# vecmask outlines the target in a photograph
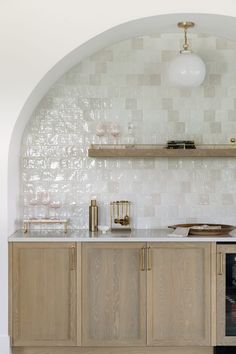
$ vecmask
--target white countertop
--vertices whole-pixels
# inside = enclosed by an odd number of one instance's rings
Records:
[[[69,230],[66,234],[62,231],[57,230],[31,231],[25,233],[21,230],[17,231],[9,237],[8,241],[11,242],[236,242],[236,237],[228,236],[205,237],[199,236],[184,237],[176,236],[171,236],[172,229],[165,228],[167,229],[136,229],[131,231],[130,233],[126,232],[111,232],[109,231],[105,234],[98,232],[93,233],[87,230]]]

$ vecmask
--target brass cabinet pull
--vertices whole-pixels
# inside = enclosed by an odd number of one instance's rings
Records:
[[[74,244],[72,247],[71,245],[70,252],[70,270],[75,270],[76,268],[76,249]]]
[[[224,272],[223,267],[223,254],[221,251],[219,254],[219,268],[218,275],[223,275],[223,270]]]
[[[152,268],[152,260],[151,247],[147,247],[147,270],[151,270]]]
[[[140,263],[141,265],[140,264],[141,271],[145,271],[145,247],[142,247],[140,250]]]

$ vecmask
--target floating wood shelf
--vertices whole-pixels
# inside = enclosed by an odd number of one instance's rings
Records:
[[[88,150],[88,156],[91,157],[103,158],[101,157],[110,158],[124,158],[128,157],[137,158],[166,157],[231,157],[236,157],[236,145],[197,145],[195,149],[167,149],[165,145],[125,145],[121,145],[97,144],[95,145],[91,145]]]

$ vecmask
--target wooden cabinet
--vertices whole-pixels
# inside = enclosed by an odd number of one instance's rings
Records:
[[[148,293],[147,302],[147,337],[148,345],[153,346],[204,346],[211,345],[211,248],[210,243],[180,243],[156,243],[150,244],[148,262],[151,270],[147,272],[147,289]]]
[[[144,259],[142,259],[145,244],[135,243],[84,243],[82,250],[82,313],[82,346],[131,346],[146,345],[146,271],[142,270]]]
[[[145,347],[146,352],[153,347],[175,348],[180,347],[205,347],[214,345],[214,328],[211,324],[214,314],[214,283],[213,272],[215,260],[212,243],[173,242],[161,243],[89,242],[81,244],[69,243],[22,243],[13,243],[11,254],[11,276],[10,287],[12,288],[10,300],[12,304],[12,343],[14,347],[22,347],[27,352],[27,347],[40,347],[60,346],[65,348],[69,346],[81,346],[85,348],[70,349],[74,352],[86,353],[90,347],[101,347],[96,350],[104,352],[106,347],[126,347],[127,352],[133,349],[128,347]],[[48,349],[47,353],[53,353],[55,349]]]
[[[12,250],[12,312],[13,320],[12,322],[13,346],[72,346],[77,344],[77,293],[80,291],[76,288],[77,284],[76,244],[72,243],[14,243]]]

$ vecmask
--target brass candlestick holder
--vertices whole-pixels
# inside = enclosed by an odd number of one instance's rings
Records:
[[[114,201],[110,203],[110,219],[111,231],[131,231],[131,225],[130,208],[131,202],[127,201]]]

